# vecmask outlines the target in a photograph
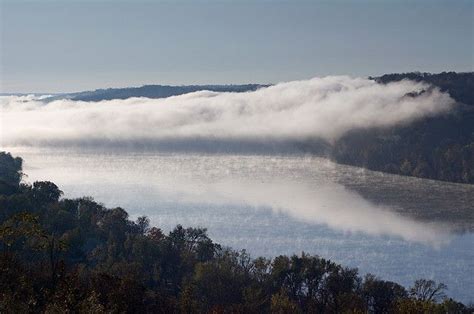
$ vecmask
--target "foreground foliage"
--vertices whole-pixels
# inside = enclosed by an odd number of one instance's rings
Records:
[[[446,287],[429,280],[419,280],[408,290],[396,283],[382,280],[370,274],[361,279],[356,269],[347,268],[320,257],[306,254],[253,259],[244,251],[237,252],[214,243],[207,235],[205,229],[177,227],[166,235],[160,229],[150,226],[147,217],[141,217],[134,221],[129,220],[127,212],[120,208],[108,209],[89,198],[61,199],[62,192],[52,182],[36,182],[32,185],[20,184],[22,160],[5,153],[0,153],[0,271],[0,312],[14,313],[33,312],[60,313],[76,312],[81,313],[180,313],[366,313],[469,313],[473,310],[445,296]]]

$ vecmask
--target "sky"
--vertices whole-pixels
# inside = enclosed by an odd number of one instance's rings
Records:
[[[47,0],[43,1],[0,0],[0,92],[40,92],[45,93],[68,92],[111,87],[139,86],[146,84],[202,84],[275,83],[331,75],[369,76],[396,72],[419,71],[435,72],[450,71],[473,71],[474,55],[473,23],[474,17],[474,1],[468,0],[440,1],[436,0],[404,1],[377,0],[331,1],[263,1],[191,0],[159,1],[110,1]]]

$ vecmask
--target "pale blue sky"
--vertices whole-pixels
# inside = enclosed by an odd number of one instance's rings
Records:
[[[61,92],[110,87],[137,86],[145,84],[193,84],[216,83],[272,83],[335,74],[363,76],[394,72],[415,71],[473,71],[473,0],[423,1],[356,0],[352,1],[149,1],[44,1],[0,0],[2,36],[0,40],[1,90],[5,92]]]

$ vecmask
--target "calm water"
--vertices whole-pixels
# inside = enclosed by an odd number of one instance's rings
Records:
[[[335,164],[325,159],[308,156],[172,154],[125,152],[104,153],[35,149],[10,148],[11,152],[24,158],[27,181],[50,180],[59,185],[67,197],[91,196],[108,206],[121,206],[129,212],[132,218],[142,215],[148,215],[153,223],[167,232],[177,224],[208,227],[209,235],[217,242],[238,249],[247,249],[253,256],[262,255],[269,256],[305,252],[317,254],[348,266],[358,267],[361,273],[372,273],[408,286],[417,278],[428,278],[447,283],[448,294],[465,302],[474,301],[474,237],[473,231],[474,186],[447,183],[383,174]]]

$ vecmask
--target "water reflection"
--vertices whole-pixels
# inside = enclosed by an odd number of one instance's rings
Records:
[[[323,224],[333,229],[346,232],[360,232],[374,236],[386,235],[437,247],[450,242],[453,225],[443,214],[445,204],[427,209],[422,199],[429,199],[430,195],[420,195],[418,185],[408,185],[402,177],[391,176],[389,185],[393,190],[381,189],[379,174],[370,172],[361,174],[359,169],[335,164],[320,158],[304,156],[295,157],[269,156],[243,156],[148,154],[99,155],[77,153],[57,154],[29,150],[17,152],[25,158],[29,180],[51,180],[63,187],[87,186],[86,192],[100,200],[100,189],[115,189],[113,198],[123,201],[115,204],[122,206],[131,202],[126,197],[136,198],[139,194],[141,200],[136,200],[138,206],[145,197],[151,201],[170,202],[182,204],[207,204],[214,206],[233,204],[237,206],[264,207],[306,223]],[[422,221],[413,217],[430,210],[441,214],[435,219]],[[380,201],[398,195],[399,203],[390,202],[388,206]],[[413,199],[407,206],[407,189],[421,201]],[[466,200],[458,197],[448,202],[451,206],[459,208],[457,202]],[[369,195],[370,199],[363,197],[357,190]],[[229,215],[223,211],[220,215]],[[461,185],[458,190],[466,187]]]
[[[284,180],[280,178],[264,181],[238,178],[216,181],[198,184],[192,183],[190,185],[178,183],[179,201],[198,202],[209,203],[214,205],[230,203],[238,205],[246,205],[254,207],[268,207],[277,212],[281,212],[301,221],[317,224],[324,224],[336,230],[347,232],[361,232],[371,235],[386,235],[400,237],[408,241],[418,242],[438,247],[449,242],[451,238],[449,225],[438,223],[429,223],[419,222],[391,211],[389,207],[375,205],[353,192],[336,183],[325,183],[317,182],[313,184],[303,182]]]

